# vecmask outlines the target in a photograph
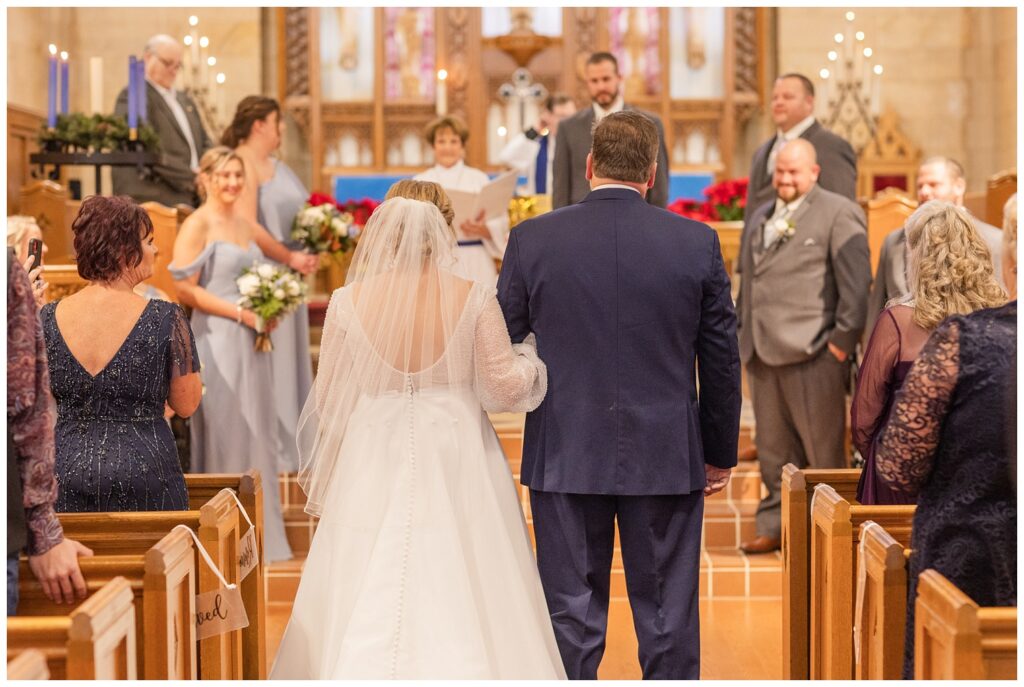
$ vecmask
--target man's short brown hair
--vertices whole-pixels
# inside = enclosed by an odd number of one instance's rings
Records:
[[[593,129],[593,173],[595,177],[634,183],[646,183],[649,177],[651,166],[656,162],[659,145],[659,135],[657,127],[649,117],[638,111],[625,110],[605,116]]]
[[[433,146],[437,132],[447,129],[449,129],[459,137],[464,146],[469,136],[469,129],[465,122],[461,119],[452,115],[447,115],[435,119],[428,124],[424,131],[424,137],[429,144]]]

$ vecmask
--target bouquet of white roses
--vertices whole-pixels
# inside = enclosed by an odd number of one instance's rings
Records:
[[[312,253],[325,253],[336,255],[344,253],[353,247],[359,232],[351,213],[341,211],[331,197],[321,194],[313,194],[294,219],[291,231],[291,238],[302,244],[303,248]]]
[[[254,263],[251,268],[245,268],[236,280],[240,295],[237,305],[252,311],[257,315],[257,336],[254,349],[260,352],[268,352],[273,350],[269,332],[263,330],[266,324],[294,311],[307,300],[308,285],[295,273],[284,267],[279,267],[266,263]]]

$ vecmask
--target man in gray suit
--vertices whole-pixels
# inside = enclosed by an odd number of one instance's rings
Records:
[[[117,195],[128,195],[138,202],[155,201],[171,207],[180,203],[197,207],[196,178],[200,158],[213,144],[202,124],[197,107],[188,95],[174,89],[175,76],[182,65],[183,47],[169,35],[158,35],[149,39],[143,52],[147,85],[147,123],[155,129],[160,143],[159,160],[140,178],[137,167],[112,167],[113,192]],[[126,117],[128,97],[127,88],[119,93],[115,107],[115,114]]]
[[[593,105],[560,122],[553,165],[552,204],[554,209],[577,203],[590,193],[590,187],[586,175],[586,160],[592,146],[592,130],[595,122],[614,112],[636,109],[624,103],[620,88],[622,80],[615,56],[607,52],[597,52],[590,56],[585,65],[585,78]],[[647,203],[663,208],[667,206],[669,187],[669,165],[663,125],[659,117],[652,113],[644,112],[656,125],[659,137],[655,183],[646,196]]]
[[[781,144],[802,137],[814,146],[821,171],[817,184],[824,189],[856,201],[856,155],[848,142],[823,127],[814,117],[814,85],[808,78],[798,73],[788,73],[777,78],[773,87],[771,102],[771,116],[777,128],[777,134],[761,146],[754,155],[749,176],[747,203],[748,216],[767,201],[775,199],[776,193],[772,183],[775,157]]]
[[[909,291],[905,271],[906,236],[904,229],[900,228],[887,235],[880,250],[877,268],[869,299],[868,317],[865,335],[869,336],[879,315],[889,301],[907,295]],[[924,161],[917,171],[917,197],[919,204],[934,200],[949,202],[962,207],[966,186],[963,168],[957,161],[947,157],[935,156]],[[1002,230],[974,217],[974,222],[992,255],[995,274],[1000,284],[1005,287],[1002,272]]]
[[[776,155],[773,183],[779,197],[753,210],[750,239],[742,245],[740,259],[743,270],[738,307],[740,356],[746,366],[754,410],[761,475],[768,492],[757,512],[757,538],[740,546],[747,553],[767,552],[780,548],[781,474],[784,465],[791,462],[801,467],[828,468],[844,467],[845,399],[850,360],[863,329],[871,277],[865,218],[857,203],[816,185],[819,171],[812,143],[798,138],[785,144]]]

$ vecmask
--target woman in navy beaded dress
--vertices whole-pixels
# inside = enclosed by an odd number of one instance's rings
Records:
[[[183,418],[192,415],[201,399],[200,362],[188,320],[178,304],[147,299],[134,293],[135,286],[152,276],[156,249],[153,242],[153,226],[146,212],[128,198],[94,196],[85,200],[72,226],[79,274],[90,284],[69,297],[45,305],[40,313],[46,342],[51,388],[58,408],[55,431],[56,473],[59,490],[55,508],[60,512],[84,512],[182,510],[188,508],[188,496],[172,432],[164,416],[165,404]]]

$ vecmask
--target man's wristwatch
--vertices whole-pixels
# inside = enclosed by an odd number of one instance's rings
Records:
[[[531,140],[536,140],[541,135],[535,128],[531,127],[524,132],[524,133],[527,138]]]

